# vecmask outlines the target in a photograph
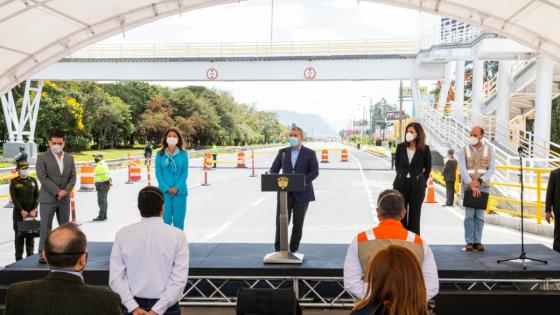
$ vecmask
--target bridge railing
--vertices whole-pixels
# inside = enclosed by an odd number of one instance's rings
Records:
[[[280,42],[242,42],[220,43],[183,43],[171,44],[167,43],[153,44],[100,44],[89,46],[72,54],[69,58],[185,58],[208,57],[250,57],[315,56],[350,55],[395,54],[415,54],[417,50],[417,42],[413,40],[362,40],[360,41],[302,41]]]
[[[421,34],[419,40],[419,49],[428,49],[434,46],[464,43],[472,42],[484,32],[483,30],[472,26],[466,23],[449,19],[437,25],[433,28]]]

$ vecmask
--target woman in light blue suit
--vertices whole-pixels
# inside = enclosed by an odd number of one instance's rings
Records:
[[[183,230],[187,208],[187,198],[188,192],[187,188],[188,166],[188,156],[181,133],[175,128],[169,128],[165,133],[161,142],[161,148],[156,155],[156,177],[160,188],[164,193],[164,208],[163,219],[165,223]]]

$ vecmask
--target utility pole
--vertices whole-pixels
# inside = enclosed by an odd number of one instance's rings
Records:
[[[274,11],[274,0],[271,0],[271,16],[270,33],[270,41],[272,44],[273,40],[273,35]]]
[[[399,91],[399,111],[402,112],[403,108],[403,85],[402,80],[400,80]],[[403,135],[402,128],[403,128],[402,124],[402,120],[399,120],[398,123],[398,136],[399,134],[398,142],[402,142],[403,141],[402,136]]]

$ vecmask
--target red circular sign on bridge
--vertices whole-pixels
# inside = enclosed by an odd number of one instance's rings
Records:
[[[213,68],[209,68],[206,72],[206,76],[208,80],[215,80],[217,79],[219,74],[217,69]]]
[[[304,76],[307,80],[311,80],[314,79],[317,73],[315,69],[313,67],[309,67],[304,70]]]

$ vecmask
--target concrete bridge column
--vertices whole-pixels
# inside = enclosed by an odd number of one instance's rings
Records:
[[[445,78],[441,81],[440,92],[438,102],[438,107],[443,110],[445,105],[446,105],[447,97],[449,92],[452,74],[452,70],[453,64],[448,62],[445,66]]]
[[[512,61],[507,60],[499,61],[498,69],[497,88],[497,97],[496,120],[496,140],[504,144],[507,142],[508,135],[509,113],[509,103],[511,91],[512,75]]]
[[[534,133],[540,146],[535,149],[535,152],[541,152],[543,158],[549,155],[544,152],[542,146],[545,146],[548,150],[548,144],[550,140],[551,128],[552,85],[553,83],[553,61],[548,57],[540,55],[538,59],[537,64],[536,90],[535,105],[535,110]]]
[[[478,60],[473,60],[472,84],[472,88],[471,111],[471,123],[474,125],[480,124],[480,115],[482,112],[483,90],[483,75],[484,69],[483,67],[484,61]]]
[[[453,104],[453,114],[459,121],[463,121],[464,107],[464,95],[465,61],[463,60],[456,61],[455,78],[455,100]]]

